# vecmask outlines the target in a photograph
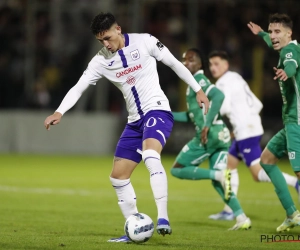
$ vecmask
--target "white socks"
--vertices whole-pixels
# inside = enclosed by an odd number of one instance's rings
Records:
[[[239,177],[237,169],[233,169],[232,171],[231,169],[231,186],[233,193],[237,196],[238,189],[239,185]]]
[[[160,154],[158,154],[155,150],[151,150],[149,149],[144,151],[143,150],[142,157],[144,162],[150,174],[150,182],[153,193],[155,200],[158,212],[158,218],[163,218],[167,220],[169,220],[167,210],[167,202],[168,194],[167,181],[167,177],[163,166],[162,165],[160,158]]]
[[[291,187],[295,187],[297,182],[297,178],[294,176],[288,175],[290,174],[282,173],[288,185],[293,186]],[[259,182],[271,182],[270,178],[269,177],[263,169],[261,169],[258,174],[258,178]]]
[[[116,192],[118,199],[118,203],[121,210],[125,218],[125,220],[131,215],[138,212],[136,205],[136,197],[135,192],[132,185],[130,181],[130,179],[121,180],[110,177],[110,180]]]

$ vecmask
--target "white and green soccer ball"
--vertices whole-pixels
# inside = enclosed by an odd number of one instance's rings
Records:
[[[147,215],[143,213],[137,213],[128,217],[125,223],[124,229],[127,236],[131,241],[138,243],[140,243],[148,241],[152,236],[154,232],[154,224],[151,218]]]

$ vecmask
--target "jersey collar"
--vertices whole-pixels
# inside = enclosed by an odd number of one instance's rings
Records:
[[[126,33],[122,34],[124,35],[125,41],[125,46],[126,48],[129,44],[129,35]]]
[[[198,74],[204,74],[204,71],[202,70],[198,70],[193,76],[194,76]]]
[[[289,42],[289,44],[292,43],[296,44],[295,45],[299,44],[297,42],[297,40],[293,40]]]

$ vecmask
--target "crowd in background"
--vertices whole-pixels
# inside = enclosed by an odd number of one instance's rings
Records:
[[[66,93],[78,80],[93,55],[95,48],[100,49],[90,31],[89,26],[92,18],[102,10],[93,8],[93,1],[87,1],[77,0],[61,10],[58,19],[60,24],[55,26],[53,20],[57,20],[51,11],[51,2],[60,0],[39,0],[39,6],[33,11],[34,24],[33,31],[34,50],[29,46],[28,17],[30,13],[31,1],[15,0],[7,0],[0,3],[0,109],[56,109]],[[286,13],[290,15],[294,22],[294,33],[293,38],[297,40],[297,29],[300,25],[300,18],[298,12],[300,5],[300,1],[243,1],[239,0],[197,1],[197,30],[192,31],[197,35],[197,44],[191,45],[188,40],[190,31],[188,1],[158,1],[148,0],[140,1],[138,6],[140,18],[139,30],[132,30],[132,15],[137,14],[132,12],[132,0],[115,0],[116,11],[111,11],[117,18],[124,32],[145,32],[150,33],[160,39],[179,60],[186,45],[199,48],[206,57],[211,50],[222,49],[227,51],[231,59],[231,69],[237,71],[246,79],[250,81],[253,76],[253,49],[258,46],[265,48],[263,91],[262,99],[264,106],[263,117],[280,117],[282,103],[278,87],[272,76],[272,67],[277,65],[277,56],[276,52],[269,50],[262,40],[251,33],[246,26],[249,21],[257,22],[266,31],[268,23],[268,14],[277,12]],[[173,71],[158,62],[158,70],[162,87],[169,99],[173,110],[179,109],[178,101],[179,81]],[[106,93],[108,97],[107,111],[117,113],[124,112],[124,101],[118,89],[110,85]],[[34,55],[33,80],[28,87],[28,79],[26,84],[26,68],[27,58],[31,51]],[[92,100],[87,103],[85,110],[94,111]],[[210,77],[206,59],[204,65],[206,74]],[[91,98],[98,98],[93,94]],[[59,27],[59,33],[55,28]]]

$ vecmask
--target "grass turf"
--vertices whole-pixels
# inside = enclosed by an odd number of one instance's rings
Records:
[[[118,237],[124,234],[123,229],[124,220],[119,210],[115,192],[111,185],[108,177],[111,171],[112,157],[70,156],[8,155],[0,155],[0,250],[17,249],[37,249],[46,250],[58,249],[83,250],[133,249],[232,249],[299,249],[300,242],[287,242],[267,243],[261,239],[266,235],[280,239],[275,230],[284,220],[285,214],[275,194],[272,184],[266,183],[255,183],[246,167],[242,163],[239,168],[240,180],[240,186],[238,197],[245,212],[252,219],[252,229],[247,231],[226,231],[236,222],[232,221],[213,221],[208,219],[209,215],[220,211],[223,207],[221,200],[211,185],[209,181],[185,181],[174,178],[168,173],[175,156],[163,156],[163,163],[168,174],[169,188],[169,214],[173,235],[162,237],[155,232],[153,236],[146,244],[107,243],[110,237]],[[148,214],[156,223],[156,208],[149,182],[149,174],[142,162],[134,172],[131,179],[137,195],[139,211]],[[285,234],[296,240],[300,239],[300,226]],[[281,170],[293,174],[287,161],[281,161],[280,166]],[[296,204],[299,208],[297,194],[291,186],[290,191]]]

